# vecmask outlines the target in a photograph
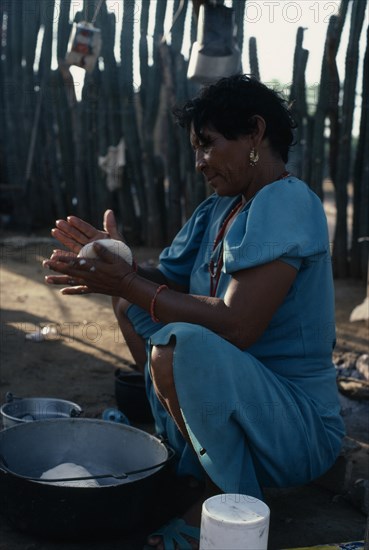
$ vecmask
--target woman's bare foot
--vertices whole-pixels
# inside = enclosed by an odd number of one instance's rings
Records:
[[[223,492],[207,477],[206,480],[206,484],[203,492],[199,499],[192,505],[188,508],[184,514],[182,514],[182,518],[188,526],[200,528],[201,520],[202,506],[204,501],[212,496]],[[158,535],[150,535],[147,540],[148,545],[151,546],[156,550],[166,550],[164,546],[162,536]],[[184,533],[181,535],[190,543],[193,550],[198,550],[200,541]],[[181,550],[179,546],[177,550]]]
[[[199,528],[201,521],[201,515],[202,505],[205,499],[202,499],[193,504],[186,512],[182,517],[186,524],[191,527],[195,527]],[[148,545],[157,550],[166,550],[163,541],[163,537],[159,535],[150,535],[147,540]],[[199,547],[199,541],[191,537],[184,532],[180,532],[179,528],[178,533],[190,543],[193,550],[197,550]],[[167,523],[170,524],[170,521]],[[174,547],[177,548],[177,545]]]

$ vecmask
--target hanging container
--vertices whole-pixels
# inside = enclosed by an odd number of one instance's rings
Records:
[[[188,79],[198,82],[203,84],[213,82],[222,77],[226,77],[241,72],[242,68],[240,51],[235,39],[235,32],[234,13],[233,9],[222,5],[200,4],[197,31],[197,41],[193,43],[189,62],[187,75]]]
[[[101,50],[102,42],[100,29],[97,28],[91,23],[84,21],[73,25],[68,47],[68,53],[66,57],[66,60],[69,65],[75,65],[84,69],[88,72],[92,72],[94,68]]]

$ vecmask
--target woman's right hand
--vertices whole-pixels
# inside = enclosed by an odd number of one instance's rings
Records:
[[[118,229],[114,214],[112,210],[106,210],[104,214],[104,219],[103,224],[104,230],[99,230],[76,216],[70,216],[65,220],[60,219],[56,221],[56,227],[51,230],[52,236],[56,239],[73,253],[78,254],[81,248],[88,243],[99,239],[114,238],[122,241],[124,240]],[[55,255],[60,251],[54,251]],[[66,253],[61,251],[59,252],[64,254]]]

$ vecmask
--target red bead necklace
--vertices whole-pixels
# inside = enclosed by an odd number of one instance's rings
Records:
[[[223,265],[223,241],[226,230],[230,222],[238,213],[245,204],[242,198],[233,208],[224,220],[217,234],[213,244],[213,253],[221,242],[220,249],[218,255],[217,262],[212,258],[209,263],[208,267],[210,275],[210,296],[215,297],[220,278],[221,272]],[[285,170],[275,181],[287,178],[291,173]]]
[[[223,243],[219,254],[217,263],[212,258],[209,263],[210,283],[210,296],[215,297],[217,289],[223,264]],[[225,232],[229,223],[231,220],[241,208],[243,204],[244,204],[242,199],[230,212],[224,220],[218,232],[214,241],[213,248],[213,253],[222,240],[223,240]]]

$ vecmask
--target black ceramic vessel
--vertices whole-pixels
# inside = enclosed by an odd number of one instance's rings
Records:
[[[140,373],[133,371],[124,371],[118,368],[115,372],[115,394],[117,405],[120,411],[124,413],[131,422],[152,422],[153,419],[149,402],[146,393],[144,376]]]

